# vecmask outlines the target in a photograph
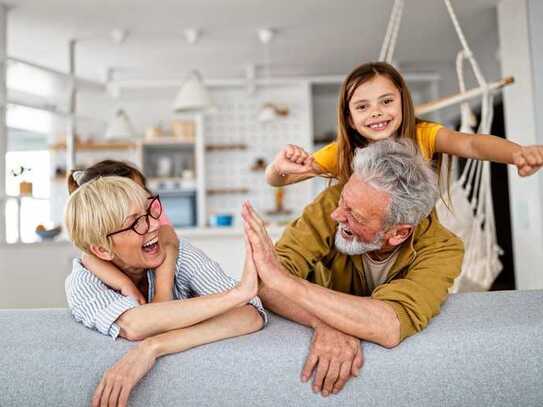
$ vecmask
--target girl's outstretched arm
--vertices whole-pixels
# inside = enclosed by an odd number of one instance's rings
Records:
[[[471,158],[481,160],[486,160],[501,163],[515,165],[520,176],[529,176],[536,172],[543,164],[543,145],[522,146],[508,140],[491,135],[477,134],[468,134],[459,132],[445,128],[441,128],[438,132],[436,138],[436,152],[445,153],[465,158]]]

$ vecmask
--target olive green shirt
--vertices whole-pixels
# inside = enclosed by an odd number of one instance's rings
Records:
[[[305,208],[303,214],[289,225],[276,245],[276,251],[283,266],[292,274],[327,288],[358,296],[370,296],[375,299],[384,301],[393,307],[400,322],[400,340],[412,335],[426,327],[430,319],[439,313],[441,305],[447,297],[449,289],[460,272],[464,253],[463,242],[439,223],[434,213],[423,219],[417,226],[409,239],[402,244],[395,262],[389,271],[384,283],[369,292],[365,279],[361,256],[349,256],[338,251],[334,245],[337,223],[331,217],[331,213],[337,208],[342,186],[336,185],[325,190],[311,203]]]

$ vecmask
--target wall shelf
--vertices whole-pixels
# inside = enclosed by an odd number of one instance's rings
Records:
[[[134,149],[138,146],[134,143],[128,142],[91,142],[83,143],[81,142],[76,144],[76,151],[89,151],[112,150],[121,150]],[[49,146],[49,150],[59,151],[66,150],[66,143],[56,143]]]
[[[245,194],[249,193],[249,189],[247,188],[210,188],[206,190],[206,191],[208,195],[232,194]]]
[[[235,150],[246,150],[247,148],[247,144],[207,144],[205,147],[206,151],[216,151]]]

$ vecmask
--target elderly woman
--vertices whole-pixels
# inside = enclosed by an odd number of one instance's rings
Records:
[[[66,294],[69,307],[75,319],[90,328],[115,338],[119,336],[140,342],[116,363],[102,378],[93,397],[93,405],[126,405],[130,391],[152,367],[159,356],[183,351],[202,344],[257,331],[267,323],[266,314],[257,295],[258,279],[247,244],[245,267],[239,284],[223,272],[219,265],[211,260],[202,252],[181,238],[174,283],[173,301],[140,305],[135,299],[124,296],[108,286],[87,270],[79,259],[74,259],[72,271],[66,281]],[[96,179],[82,186],[70,196],[65,213],[65,222],[71,239],[78,248],[101,259],[111,262],[129,277],[149,301],[154,297],[155,269],[165,260],[165,253],[159,242],[159,219],[162,210],[158,196],[152,196],[130,179],[112,176]]]

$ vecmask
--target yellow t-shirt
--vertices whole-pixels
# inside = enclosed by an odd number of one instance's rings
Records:
[[[421,153],[426,160],[431,160],[434,153],[435,153],[436,137],[438,130],[443,127],[441,124],[429,122],[419,122],[416,127],[416,139]],[[337,175],[337,143],[333,142],[313,153],[313,156],[316,162],[324,171],[334,175]]]

